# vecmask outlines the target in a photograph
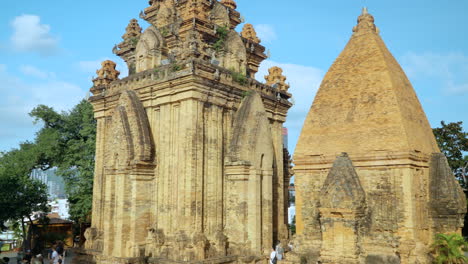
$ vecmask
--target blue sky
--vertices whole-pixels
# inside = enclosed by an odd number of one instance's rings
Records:
[[[452,121],[463,121],[468,131],[468,36],[466,32],[468,4],[466,0],[437,1],[417,0],[408,1],[334,0],[325,1],[303,0],[282,1],[276,0],[237,0],[238,8],[247,22],[253,24],[262,42],[271,51],[271,58],[263,63],[257,79],[262,80],[269,67],[277,65],[283,68],[290,84],[295,103],[289,114],[287,125],[290,131],[289,148],[293,151],[303,122],[323,76],[349,40],[354,26],[363,6],[367,6],[376,19],[376,23],[386,44],[408,75],[418,95],[432,126],[437,126],[441,120]],[[126,26],[131,18],[137,18],[140,11],[147,7],[148,0],[89,1],[53,0],[39,1],[25,0],[21,1],[5,1],[0,11],[0,115],[0,151],[5,151],[18,146],[19,142],[33,139],[37,130],[28,114],[38,104],[49,105],[60,111],[69,109],[87,95],[93,77],[102,60],[111,59],[117,62],[121,71],[126,72],[123,62],[112,54],[112,47],[119,42]],[[140,20],[140,24],[146,28],[146,23]]]

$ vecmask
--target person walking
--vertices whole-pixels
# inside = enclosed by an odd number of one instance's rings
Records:
[[[57,241],[56,245],[57,244],[56,250],[59,255],[63,257],[64,255],[64,243],[61,241]]]
[[[60,257],[60,260],[64,261],[65,259],[65,255],[64,242],[60,241],[57,241],[57,245],[56,250]]]
[[[272,248],[272,252],[270,254],[270,259],[269,264],[276,264],[277,262],[277,254],[274,248]]]
[[[40,254],[39,254],[35,256],[34,261],[32,261],[32,264],[44,264],[42,255]]]
[[[284,255],[284,248],[282,246],[281,241],[278,241],[275,251],[276,251],[277,258],[278,260],[282,260]]]
[[[52,253],[50,259],[50,263],[53,264],[58,264],[59,262],[60,256],[56,250],[55,244],[52,248]]]

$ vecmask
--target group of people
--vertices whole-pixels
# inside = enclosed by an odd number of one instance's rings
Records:
[[[281,241],[278,241],[276,245],[276,247],[272,248],[272,252],[270,254],[270,259],[269,264],[276,264],[278,260],[283,260],[285,257],[285,249],[282,244]],[[292,250],[292,244],[288,244],[287,249],[288,251]]]
[[[50,255],[49,259],[51,264],[62,264],[64,261],[65,254],[64,246],[63,242],[60,241],[56,243],[56,244],[52,246]],[[38,263],[32,263],[35,264],[40,264]]]
[[[22,259],[22,264],[60,264],[64,263],[65,252],[64,247],[64,243],[61,241],[57,241],[51,248],[46,259],[41,255],[43,254],[32,255],[30,250],[27,251],[25,256]]]

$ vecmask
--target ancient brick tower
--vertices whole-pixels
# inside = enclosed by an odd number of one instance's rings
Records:
[[[364,8],[350,41],[331,67],[324,79],[305,122],[294,154],[297,220],[296,258],[308,259],[312,263],[319,258],[322,263],[403,263],[407,264],[430,263],[426,256],[435,233],[458,232],[462,226],[466,205],[464,195],[451,172],[445,157],[440,153],[425,114],[411,85],[400,66],[385,46],[374,23],[374,19]]]
[[[240,35],[234,30],[241,20],[233,0],[152,0],[140,17],[152,24],[143,32],[136,19],[131,20],[121,43],[114,48],[114,52],[126,61],[129,69],[129,76],[120,80],[113,61],[104,62],[94,82],[91,99],[98,125],[92,221],[92,227],[87,231],[86,254],[81,257],[81,262],[114,263],[192,263],[207,259],[214,263],[237,263],[239,256],[250,263],[258,261],[268,252],[274,241],[287,238],[287,189],[289,178],[284,161],[282,127],[291,104],[288,100],[291,96],[281,70],[276,68],[266,77],[267,85],[253,79],[260,64],[266,57],[265,50],[251,25],[247,24]]]

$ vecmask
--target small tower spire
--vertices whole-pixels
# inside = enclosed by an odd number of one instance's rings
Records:
[[[245,24],[241,33],[241,36],[257,44],[261,42],[261,41],[257,36],[257,34],[252,24],[246,23],[248,24]]]
[[[363,7],[361,15],[358,18],[358,25],[353,28],[353,32],[356,34],[373,33],[379,33],[379,29],[375,26],[374,21],[374,17],[368,12],[368,8],[367,7]]]
[[[364,15],[368,14],[368,8],[367,7],[363,7],[362,10],[362,15]]]

